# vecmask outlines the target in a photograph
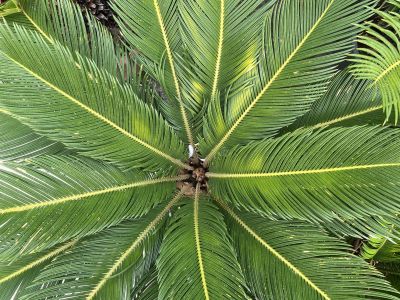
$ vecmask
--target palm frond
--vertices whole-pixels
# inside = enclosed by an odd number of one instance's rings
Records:
[[[382,111],[382,105],[379,93],[375,88],[371,88],[371,81],[367,80],[358,80],[346,69],[337,74],[333,79],[326,93],[320,98],[314,102],[309,112],[302,116],[293,124],[288,127],[287,131],[291,131],[300,128],[310,128],[315,129],[335,126],[349,126],[370,124],[377,125],[385,123],[385,117]]]
[[[177,177],[153,178],[138,174],[124,173],[109,165],[82,158],[57,156],[35,159],[30,167],[19,164],[7,163],[0,165],[0,237],[0,258],[6,258],[13,257],[16,253],[23,254],[37,252],[74,237],[80,237],[97,232],[107,227],[117,224],[127,218],[139,217],[164,200],[174,192]]]
[[[390,239],[384,235],[375,235],[370,238],[367,242],[363,244],[361,251],[361,256],[365,259],[369,261],[379,270],[384,274],[386,278],[392,285],[396,289],[400,290],[400,245],[398,244],[398,240],[394,241]],[[392,232],[398,231],[398,225],[392,224],[387,221],[386,225],[388,229]]]
[[[77,240],[73,240],[61,245],[58,245],[44,252],[29,255],[9,261],[0,260],[0,293],[3,299],[19,299],[26,290],[35,277],[39,274],[41,270],[51,259],[70,248],[74,246],[77,242]]]
[[[228,87],[238,78],[250,70],[256,67],[261,44],[261,34],[263,21],[265,13],[276,1],[267,1],[267,5],[261,0],[241,1],[237,0],[229,1],[223,0],[219,1],[205,0],[200,1],[184,0],[178,3],[181,21],[182,42],[186,45],[185,49],[190,57],[190,66],[186,66],[189,70],[182,78],[184,92],[199,108],[195,113],[202,109],[208,101],[218,95],[219,90],[223,96]],[[185,73],[185,68],[180,70]]]
[[[400,203],[398,197],[400,186],[396,175],[400,169],[400,160],[397,150],[400,142],[398,130],[374,127],[350,127],[348,128],[334,128],[324,131],[312,132],[308,130],[291,133],[279,138],[251,143],[247,146],[235,147],[225,155],[218,157],[212,167],[213,172],[207,174],[211,191],[218,197],[233,204],[265,215],[304,219],[316,222],[324,220],[332,220],[338,215],[343,218],[359,218],[378,215],[394,216],[400,209]]]
[[[0,28],[0,69],[7,70],[7,74],[2,74],[0,88],[0,108],[7,111],[42,134],[61,142],[72,148],[92,157],[111,161],[124,168],[141,168],[157,171],[162,167],[167,168],[172,164],[182,167],[187,167],[175,157],[184,158],[183,144],[174,132],[155,110],[139,100],[128,85],[121,85],[109,74],[97,68],[94,62],[80,57],[75,61],[74,56],[68,49],[57,43],[49,45],[36,33],[31,33],[16,25],[12,31],[6,24]]]
[[[364,5],[372,5],[376,1],[340,0],[304,1],[291,0],[277,2],[267,17],[265,28],[264,47],[259,66],[250,82],[250,86],[227,101],[221,114],[218,115],[219,123],[225,127],[214,130],[214,123],[206,122],[204,129],[205,140],[201,146],[201,153],[208,153],[206,161],[211,160],[221,147],[227,147],[274,135],[280,129],[290,124],[298,117],[308,111],[312,103],[325,92],[328,80],[334,74],[336,66],[354,46],[354,35],[361,30],[355,26],[348,26],[362,21],[372,13]],[[215,115],[211,108],[209,114]]]
[[[325,221],[320,224],[322,228],[326,231],[335,236],[341,239],[350,238],[355,238],[365,240],[367,240],[374,236],[383,236],[389,239],[397,241],[399,240],[400,234],[399,230],[396,228],[392,230],[387,227],[387,223],[399,224],[396,216],[392,217],[385,216],[385,218],[378,216],[372,216],[360,218],[348,218],[348,219],[337,217],[329,221]]]
[[[253,214],[235,212],[222,203],[220,204],[227,212],[230,217],[230,231],[242,267],[251,290],[257,299],[355,299],[362,295],[369,299],[398,299],[399,295],[384,279],[382,275],[360,258],[350,254],[349,246],[335,238],[330,237],[325,233],[307,223],[288,221],[272,221]]]
[[[129,299],[133,281],[135,276],[141,277],[150,267],[155,258],[161,240],[158,229],[162,220],[179,198],[179,196],[151,211],[147,216],[140,219],[128,221],[90,237],[84,239],[75,244],[71,249],[60,255],[44,268],[36,278],[21,299],[31,299],[62,298],[67,297],[71,299]],[[85,263],[81,263],[82,258]]]
[[[1,3],[0,6],[0,18],[15,14],[21,11],[20,10],[14,1],[8,1],[4,3]]]
[[[169,101],[168,106],[173,108],[164,110],[168,115],[168,120],[178,128],[184,128],[188,143],[194,147],[193,137],[186,110],[179,76],[176,70],[177,66],[174,50],[180,46],[181,40],[179,32],[179,23],[177,9],[177,0],[148,0],[144,1],[138,0],[131,1],[127,0],[114,0],[113,5],[113,9],[117,12],[120,27],[124,37],[132,48],[132,51],[136,51],[141,60],[151,73],[162,83],[165,90],[169,97]]]
[[[159,272],[159,299],[245,299],[243,287],[243,278],[235,254],[228,237],[222,214],[218,210],[207,198],[199,197],[197,192],[196,199],[181,207],[176,213],[166,231],[157,265]]]
[[[87,13],[83,13],[77,4],[70,0],[62,0],[55,2],[50,2],[46,0],[18,0],[17,4],[19,9],[20,13],[6,17],[7,22],[11,24],[14,23],[21,25],[28,29],[35,30],[41,34],[47,41],[52,42],[57,41],[66,47],[70,49],[73,54],[78,53],[82,56],[89,58],[96,62],[97,66],[102,69],[106,70],[111,74],[124,81],[128,81],[135,80],[136,65],[131,63],[127,50],[115,43],[111,34],[94,17]]]
[[[396,243],[390,240],[386,236],[376,235],[370,238],[367,243],[364,244],[362,248],[361,255],[364,259],[376,261],[378,262],[389,263],[395,262],[400,263],[399,257],[400,253],[400,246]],[[389,224],[387,221],[386,225],[389,231],[393,232],[398,230],[394,224]]]
[[[400,17],[399,13],[400,7],[400,0],[388,0],[387,2],[393,5],[396,9],[388,12],[376,10],[373,11],[382,18],[383,24],[379,25],[368,21],[362,28],[365,30],[365,34],[359,37],[358,41],[362,46],[358,47],[361,53],[354,54],[352,61],[356,62],[352,68],[357,77],[370,80],[378,87],[382,96],[383,105],[387,118],[394,112],[395,123],[399,120],[400,104],[400,90],[398,84],[400,80]]]
[[[20,161],[45,154],[56,154],[66,151],[63,145],[59,143],[51,141],[48,139],[35,133],[27,126],[22,124],[18,121],[5,113],[0,112],[0,131],[2,134],[0,137],[0,162],[5,161]]]
[[[386,279],[390,282],[393,287],[400,291],[400,264],[398,263],[378,263],[377,265],[376,263],[376,268],[385,275]]]
[[[131,293],[131,300],[153,300],[158,299],[158,291],[159,287],[157,282],[158,272],[155,266],[153,266],[135,285],[135,286]]]

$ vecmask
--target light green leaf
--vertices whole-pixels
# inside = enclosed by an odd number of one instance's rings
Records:
[[[246,88],[242,88],[222,104],[221,113],[217,115],[218,123],[207,121],[204,127],[204,141],[201,147],[201,153],[207,153],[206,161],[210,161],[222,147],[230,147],[236,144],[243,144],[253,140],[273,136],[280,129],[292,123],[295,119],[308,111],[312,103],[325,92],[328,81],[334,73],[336,66],[354,46],[354,36],[361,30],[353,24],[361,22],[372,13],[364,6],[374,4],[375,0],[316,0],[306,1],[290,0],[278,2],[267,16],[265,28],[264,48],[259,67],[250,78]],[[215,115],[215,109],[211,106],[208,114]]]
[[[118,16],[117,20],[123,35],[132,48],[132,52],[137,54],[137,55],[147,68],[148,72],[154,76],[162,85],[169,98],[167,103],[159,106],[167,116],[169,121],[177,128],[185,130],[188,143],[194,146],[193,137],[184,99],[182,95],[182,89],[179,75],[177,72],[177,58],[175,52],[176,49],[181,46],[181,38],[179,32],[179,23],[177,9],[177,0],[136,0],[132,1],[128,0],[116,0],[112,2],[112,7]]]
[[[291,131],[298,128],[310,128],[315,129],[335,126],[349,126],[371,124],[383,124],[385,120],[385,116],[382,112],[382,105],[380,96],[377,90],[371,86],[371,81],[367,80],[359,80],[352,76],[347,69],[336,74],[328,88],[327,92],[319,99],[314,102],[309,112],[302,116],[292,125],[287,130]]]
[[[96,62],[97,66],[102,69],[107,70],[109,73],[122,80],[134,80],[135,70],[132,69],[136,67],[128,58],[129,54],[122,46],[116,45],[110,32],[103,26],[89,13],[83,13],[81,9],[74,1],[68,0],[62,0],[55,2],[49,2],[46,0],[18,0],[18,7],[21,12],[5,18],[9,24],[15,23],[21,25],[28,29],[37,31],[50,43],[57,41],[66,47],[70,49],[72,53],[79,53],[81,56],[89,58]]]
[[[17,6],[15,1],[9,0],[4,3],[0,4],[0,18],[15,14],[19,12],[20,12],[20,10]]]
[[[365,26],[361,27],[366,31],[363,35],[358,38],[358,42],[362,45],[358,49],[361,53],[354,54],[352,61],[356,63],[351,69],[358,78],[371,80],[379,89],[382,96],[384,110],[388,119],[393,112],[396,124],[399,118],[400,106],[399,96],[400,92],[399,84],[400,78],[400,17],[399,13],[400,7],[400,0],[388,0],[387,2],[393,5],[396,8],[392,11],[387,12],[376,10],[373,11],[382,18],[382,24],[377,24],[370,22],[366,22]]]
[[[22,299],[36,300],[48,298],[55,298],[84,299],[88,300],[95,299],[129,299],[133,281],[135,276],[140,276],[149,269],[157,251],[160,241],[158,230],[161,221],[180,197],[176,197],[168,203],[165,203],[152,211],[146,216],[142,218],[125,222],[115,227],[107,229],[98,234],[80,241],[65,253],[60,255],[47,266],[35,280]],[[82,265],[81,260],[85,261]]]
[[[348,128],[335,128],[324,131],[298,131],[279,138],[250,143],[248,146],[236,147],[223,156],[219,156],[211,166],[212,172],[208,173],[210,190],[216,196],[239,207],[269,216],[277,216],[287,218],[298,218],[316,222],[331,220],[338,216],[345,219],[361,218],[371,216],[394,216],[400,209],[399,195],[400,191],[400,183],[397,175],[400,170],[400,158],[398,154],[400,130],[372,127],[350,127]]]
[[[44,137],[34,133],[31,129],[5,113],[0,112],[0,132],[2,133],[0,136],[0,161],[20,161],[45,154],[56,154],[66,151],[63,145],[59,143],[51,141]]]
[[[128,85],[122,85],[106,72],[98,69],[94,62],[80,57],[75,61],[74,56],[69,50],[57,43],[49,45],[36,33],[31,33],[17,26],[12,30],[6,25],[0,27],[0,108],[7,111],[42,134],[65,144],[69,147],[77,150],[86,155],[99,159],[110,161],[124,168],[141,168],[158,172],[161,167],[168,170],[168,166],[173,165],[185,167],[184,163],[174,157],[183,158],[184,148],[182,143],[173,131],[154,109],[140,101]]]
[[[335,238],[329,236],[312,225],[297,221],[273,221],[248,213],[237,213],[221,203],[231,218],[229,223],[234,244],[238,252],[238,256],[250,288],[257,299],[341,299],[345,300],[365,298],[370,299],[398,299],[399,295],[384,279],[382,275],[360,258],[350,254],[349,246]]]
[[[400,256],[400,246],[398,245],[398,241],[389,240],[388,236],[382,235],[375,235],[370,238],[367,243],[364,243],[362,248],[361,255],[364,259],[371,260],[384,263],[400,263],[399,254]],[[398,233],[397,224],[391,224],[387,221],[385,224],[389,232],[394,232]]]
[[[197,113],[208,103],[209,99],[217,96],[220,90],[224,96],[226,89],[245,73],[256,67],[261,45],[261,36],[263,20],[266,12],[276,1],[270,0],[266,2],[259,0],[244,1],[234,0],[223,0],[219,1],[209,0],[196,1],[192,0],[183,0],[178,3],[181,20],[182,41],[186,46],[186,50],[190,58],[185,60],[188,68],[179,70],[186,74],[182,76],[183,88],[186,97],[192,100],[193,113]],[[200,114],[199,119],[204,115]]]
[[[158,179],[131,173],[124,173],[109,165],[83,158],[58,156],[35,159],[32,166],[9,163],[0,165],[0,259],[13,257],[16,253],[20,255],[40,251],[75,237],[80,237],[97,232],[107,227],[117,224],[127,218],[139,217],[170,196],[175,189],[175,182],[178,177],[168,177]]]
[[[44,252],[25,256],[14,259],[11,261],[0,260],[0,295],[5,299],[19,299],[26,291],[26,290],[33,280],[40,272],[49,261],[64,251],[75,245],[77,241],[73,240],[64,244],[56,246]]]
[[[159,272],[159,299],[245,299],[243,288],[243,278],[233,249],[230,243],[224,223],[223,217],[216,207],[205,197],[201,197],[197,194],[195,200],[181,206],[174,216],[166,231],[164,240],[162,244],[157,265]]]

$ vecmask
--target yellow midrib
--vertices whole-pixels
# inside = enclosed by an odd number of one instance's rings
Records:
[[[383,108],[383,105],[379,105],[379,106],[372,107],[367,109],[350,114],[340,117],[324,122],[318,123],[318,124],[307,127],[307,126],[303,128],[307,128],[316,129],[331,125],[336,123],[350,119],[358,116],[372,112]]]
[[[224,33],[225,11],[225,0],[221,0],[220,3],[220,14],[219,35],[218,42],[217,55],[215,69],[214,79],[213,81],[211,97],[212,99],[215,97],[217,90],[218,83],[220,74],[221,62],[223,45]]]
[[[18,276],[28,271],[46,261],[57,255],[62,252],[72,247],[76,244],[78,240],[73,240],[43,256],[32,262],[21,268],[6,276],[2,278],[0,278],[0,284],[1,284]]]
[[[196,250],[199,267],[203,289],[206,300],[210,300],[209,295],[206,279],[205,272],[203,262],[200,239],[199,226],[199,194],[200,184],[197,184],[196,189],[194,203],[194,224],[195,238]]]
[[[8,111],[3,109],[0,109],[0,113],[7,114],[7,115],[11,115],[12,114]]]
[[[54,43],[53,39],[46,33],[45,32],[33,19],[29,16],[23,8],[22,6],[17,4],[21,11],[24,15],[32,24],[36,29],[48,42],[53,43]]]
[[[376,78],[374,82],[375,84],[377,83],[385,76],[394,69],[399,66],[400,66],[400,60],[396,62],[391,65],[387,68]]]
[[[141,187],[154,184],[166,182],[171,182],[183,180],[188,178],[187,174],[182,176],[172,177],[168,177],[156,179],[152,179],[135,182],[129,184],[111,187],[105,189],[88,192],[83,193],[49,200],[30,204],[19,206],[2,209],[0,209],[0,215],[8,213],[13,213],[27,211],[48,206],[60,204],[67,202],[79,200],[85,198],[102,195],[104,194],[121,191],[128,189],[137,187]]]
[[[329,300],[331,299],[325,291],[320,288],[306,275],[299,269],[270,245],[244,222],[239,216],[224,203],[214,198],[217,203],[230,214],[235,221],[241,226],[252,236],[272,254],[280,261],[284,264],[297,275],[302,278],[305,282],[319,294],[323,297],[323,299]]]
[[[167,154],[154,147],[120,127],[116,124],[99,113],[82,103],[77,99],[67,93],[45,79],[38,74],[28,68],[11,57],[7,54],[0,50],[0,52],[4,55],[10,60],[33,76],[38,79],[51,88],[77,105],[85,110],[90,114],[94,116],[98,119],[115,129],[121,133],[125,136],[131,139],[153,152],[167,160],[181,167],[186,168],[190,167],[179,160],[174,158]]]
[[[384,163],[380,164],[360,165],[341,167],[329,168],[319,169],[305,170],[291,171],[263,173],[206,173],[206,176],[210,178],[242,178],[265,177],[290,176],[297,175],[314,174],[329,173],[345,171],[353,170],[370,169],[374,168],[395,167],[400,167],[400,162],[398,163]]]
[[[113,274],[119,267],[123,262],[143,241],[148,235],[162,219],[167,213],[170,209],[181,197],[183,193],[178,193],[167,205],[156,217],[154,220],[150,222],[148,226],[138,236],[133,242],[129,248],[119,257],[111,267],[105,274],[104,276],[99,282],[86,297],[86,300],[92,300],[95,296],[106,283],[108,279],[110,279]]]
[[[166,31],[158,0],[153,0],[153,4],[156,11],[157,18],[158,20],[162,35],[166,50],[168,61],[170,66],[175,87],[180,108],[181,115],[184,123],[184,125],[188,139],[190,145],[194,146],[193,138],[183,102],[182,100],[180,87],[176,71],[171,49]]]
[[[210,152],[205,159],[206,164],[215,156],[217,152],[228,139],[247,115],[253,108],[259,100],[266,92],[279,76],[304,44],[310,36],[315,30],[331,7],[335,0],[331,0],[321,15],[315,23],[297,46],[288,57],[285,61],[275,73],[272,77],[247,108],[239,117],[233,124],[226,134],[222,138],[217,144]]]

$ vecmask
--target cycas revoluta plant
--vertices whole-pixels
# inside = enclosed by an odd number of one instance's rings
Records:
[[[0,299],[399,299],[399,294],[373,264],[389,275],[399,269],[396,259],[399,232],[397,216],[400,210],[400,132],[395,126],[397,115],[390,119],[382,113],[382,98],[386,108],[399,101],[397,80],[399,65],[388,51],[398,47],[399,27],[397,0],[391,13],[379,12],[396,31],[365,22],[375,13],[376,0],[246,0],[114,0],[113,5],[125,43],[115,43],[110,34],[69,0],[18,0],[3,6],[0,39]],[[336,71],[353,51],[358,33],[367,46],[364,51],[375,56],[372,60],[360,53],[351,68],[363,78],[358,80],[347,69]],[[348,241],[370,239],[356,256]],[[376,29],[390,37],[394,43],[379,38]]]

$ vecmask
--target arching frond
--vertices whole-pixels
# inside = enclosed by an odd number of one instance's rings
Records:
[[[243,278],[233,249],[230,243],[221,213],[207,198],[196,195],[195,200],[181,207],[176,213],[166,231],[165,237],[161,247],[160,255],[157,264],[159,271],[159,299],[246,299],[243,289]]]
[[[66,47],[70,49],[73,54],[78,53],[82,56],[94,60],[99,68],[107,70],[111,74],[122,80],[131,80],[136,71],[131,69],[137,67],[128,59],[129,54],[122,46],[116,45],[111,34],[94,17],[89,14],[83,13],[77,4],[70,0],[61,0],[56,2],[44,0],[18,0],[18,6],[20,13],[11,15],[5,18],[10,24],[15,23],[40,33],[45,39],[51,43],[57,41]]]
[[[20,258],[9,261],[0,260],[0,295],[5,299],[19,299],[23,295],[30,284],[40,272],[44,266],[50,262],[53,258],[72,247],[77,243],[77,240],[73,240],[54,247],[46,251],[21,257]]]
[[[158,251],[161,236],[157,230],[162,220],[179,198],[175,197],[174,199],[160,206],[141,219],[131,220],[80,241],[69,250],[59,256],[48,265],[44,269],[36,278],[21,299],[28,299],[35,300],[50,298],[86,299],[130,299],[133,277],[140,276],[149,269]]]
[[[314,102],[309,112],[300,118],[286,130],[291,131],[298,128],[310,128],[315,129],[336,126],[349,126],[369,124],[384,124],[385,117],[382,111],[382,105],[379,93],[376,89],[371,87],[371,81],[367,80],[358,80],[345,69],[337,74],[333,79],[326,93],[320,98]]]
[[[398,299],[399,295],[382,277],[382,275],[360,258],[350,254],[349,246],[308,224],[294,221],[272,221],[253,214],[235,212],[222,203],[221,203],[230,218],[230,232],[237,250],[240,263],[243,269],[250,288],[257,299],[355,299],[362,295],[369,299]]]
[[[249,141],[274,135],[280,129],[290,124],[298,117],[307,112],[313,102],[323,94],[326,88],[328,79],[334,74],[336,66],[353,46],[354,35],[361,30],[355,26],[348,25],[363,21],[370,13],[365,5],[372,4],[376,1],[342,0],[331,0],[305,1],[292,0],[277,2],[266,19],[263,54],[258,69],[250,80],[250,87],[239,93],[227,101],[220,115],[218,125],[224,128],[215,128],[215,123],[207,122],[204,128],[205,141],[201,147],[201,153],[209,153],[205,160],[210,161],[222,147],[230,147],[238,143],[243,144]],[[211,110],[208,114],[216,114]]]
[[[376,10],[373,11],[382,18],[383,24],[379,25],[368,21],[362,28],[365,30],[365,34],[359,37],[358,42],[362,45],[359,49],[360,53],[354,55],[352,60],[356,63],[352,68],[354,73],[360,78],[371,80],[379,89],[382,96],[383,106],[388,119],[393,111],[396,123],[398,121],[400,110],[400,90],[399,86],[400,76],[400,17],[399,13],[400,7],[400,0],[388,0],[387,2],[393,5],[397,9],[387,12]]]
[[[61,142],[89,156],[113,162],[124,168],[142,168],[157,171],[162,167],[168,169],[169,164],[186,167],[178,158],[184,157],[184,146],[173,131],[155,110],[138,99],[128,85],[122,85],[107,73],[97,68],[92,61],[78,57],[77,62],[69,50],[57,43],[49,45],[39,35],[27,31],[17,26],[12,30],[6,25],[2,25],[0,31],[0,81],[0,108],[10,112],[20,120],[41,133]]]
[[[179,23],[177,9],[177,0],[145,0],[147,1],[137,0],[132,1],[126,0],[114,0],[113,7],[117,14],[122,33],[132,48],[132,51],[135,51],[147,68],[163,85],[170,98],[168,105],[173,109],[164,109],[168,116],[168,120],[176,126],[185,130],[188,143],[194,145],[193,138],[188,116],[186,110],[179,76],[176,70],[177,66],[176,57],[174,50],[181,46],[181,38],[179,32]],[[177,112],[172,112],[174,107]]]
[[[25,167],[20,164],[9,163],[0,165],[0,259],[13,257],[16,253],[25,254],[42,250],[74,237],[80,237],[91,234],[110,226],[115,225],[127,218],[139,217],[173,193],[177,177],[168,177],[159,179],[146,177],[139,174],[123,173],[114,167],[86,159],[71,157],[56,157],[47,157],[34,160],[34,165]]]
[[[218,91],[224,92],[235,80],[248,71],[256,67],[261,44],[261,34],[263,21],[265,13],[275,2],[274,0],[265,1],[257,0],[246,1],[232,0],[222,0],[218,1],[208,0],[197,1],[191,0],[179,1],[179,9],[181,21],[182,42],[187,45],[186,49],[191,59],[188,67],[189,71],[183,78],[184,86],[187,97],[192,99],[201,108],[212,98],[218,95]]]
[[[347,219],[338,217],[329,221],[325,221],[320,224],[324,229],[340,239],[349,238],[356,238],[364,240],[367,240],[376,235],[383,236],[393,240],[399,240],[400,234],[399,229],[390,230],[387,226],[388,221],[393,224],[399,224],[396,216],[392,217],[386,216],[383,218],[379,216],[372,216],[360,218],[349,218]]]
[[[88,12],[83,13],[76,3],[72,0],[61,0],[57,2],[49,2],[46,0],[19,0],[19,8],[23,11],[19,14],[15,14],[6,18],[9,23],[16,23],[40,32],[45,38],[51,42],[56,40],[70,49],[72,53],[79,53],[81,56],[89,58],[95,61],[98,67],[105,70],[120,80],[130,83],[135,93],[139,95],[141,99],[145,99],[151,103],[158,97],[155,84],[144,70],[131,56],[127,48],[115,40],[111,33],[103,26]]]
[[[333,219],[338,215],[345,219],[379,215],[394,216],[400,209],[399,195],[400,187],[397,174],[400,170],[400,158],[397,152],[399,145],[399,129],[381,129],[377,127],[351,127],[349,128],[335,128],[324,131],[298,131],[276,139],[254,142],[242,147],[235,147],[224,156],[220,156],[212,166],[213,173],[208,173],[210,189],[217,196],[226,201],[247,209],[271,216],[279,216],[289,218],[295,217],[312,221],[329,220]]]
[[[7,114],[0,112],[0,161],[19,161],[44,154],[55,154],[66,151],[63,145],[59,143],[51,141],[48,139],[35,133],[27,126],[22,124],[18,121]]]

